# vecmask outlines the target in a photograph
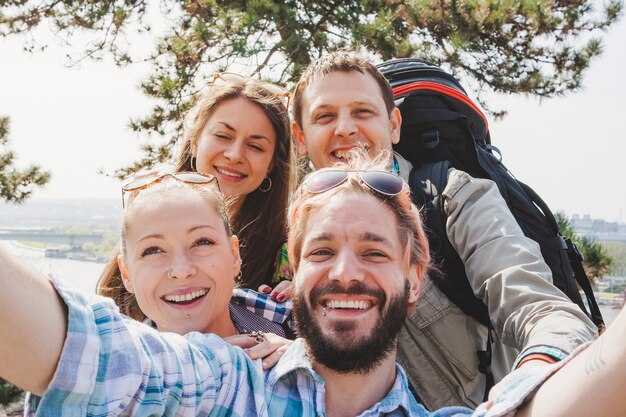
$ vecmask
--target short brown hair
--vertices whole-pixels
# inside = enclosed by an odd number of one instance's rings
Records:
[[[354,71],[364,74],[368,74],[372,76],[380,87],[380,92],[385,103],[386,108],[389,116],[395,105],[393,91],[388,81],[385,77],[377,68],[362,52],[343,49],[341,49],[321,57],[311,63],[304,71],[296,85],[293,97],[293,116],[298,125],[302,126],[303,97],[305,90],[316,78],[327,76],[334,72],[349,72]]]

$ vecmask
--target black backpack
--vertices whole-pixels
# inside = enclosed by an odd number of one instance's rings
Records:
[[[440,195],[446,186],[448,168],[453,167],[466,172],[475,177],[493,180],[525,235],[538,243],[545,261],[552,271],[554,284],[584,311],[600,329],[604,327],[604,322],[583,267],[581,254],[571,241],[560,234],[554,215],[536,193],[528,186],[514,178],[500,160],[500,153],[491,143],[486,117],[467,95],[460,83],[451,75],[433,64],[417,59],[398,59],[377,65],[392,86],[396,103],[402,114],[401,139],[393,149],[413,164],[414,168],[410,175],[410,186],[415,203],[425,208],[425,220],[434,259],[442,272],[432,277],[436,285],[463,311],[487,326],[491,326],[487,309],[482,300],[475,297],[465,273],[464,265],[448,240],[445,228],[446,217]],[[576,285],[577,281],[584,291],[590,311],[586,309]]]

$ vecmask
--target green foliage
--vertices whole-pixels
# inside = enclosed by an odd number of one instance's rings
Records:
[[[576,233],[564,212],[558,212],[554,215],[562,235],[567,238],[571,239],[574,244],[576,244],[583,257],[583,266],[587,275],[592,282],[602,278],[610,271],[612,266],[615,261],[613,256],[607,251],[606,247],[594,238],[585,236],[581,236]]]
[[[620,242],[602,242],[602,245],[610,256],[612,257],[614,261],[610,269],[609,274],[613,276],[626,276],[626,243]]]
[[[133,130],[162,138],[159,144],[144,145],[145,158],[116,173],[123,178],[134,171],[169,159],[173,147],[182,134],[182,119],[195,94],[210,81],[214,73],[227,69],[291,86],[311,60],[335,48],[361,45],[377,60],[399,57],[420,57],[444,66],[467,83],[477,93],[492,92],[535,95],[541,97],[560,95],[580,88],[583,76],[591,63],[602,51],[601,35],[621,16],[622,0],[609,0],[602,5],[592,0],[497,0],[250,0],[162,0],[154,10],[143,0],[5,0],[0,3],[0,35],[30,33],[41,24],[51,28],[71,45],[73,34],[89,35],[92,40],[75,59],[98,59],[110,54],[120,66],[136,61],[146,61],[152,64],[152,72],[140,86],[145,94],[157,100],[149,115],[130,121]],[[133,57],[132,38],[152,33],[154,27],[166,27],[154,35],[154,49]],[[32,51],[38,43],[34,39],[24,47]]]
[[[0,405],[8,405],[17,401],[24,395],[23,391],[7,382],[0,377]]]
[[[9,130],[9,119],[6,117],[0,117],[0,199],[15,202],[22,202],[30,195],[35,187],[40,187],[44,185],[50,180],[50,173],[41,170],[39,166],[31,166],[20,171],[14,165],[15,154],[7,149]]]

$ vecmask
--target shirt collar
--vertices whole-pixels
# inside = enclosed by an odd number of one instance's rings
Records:
[[[414,398],[409,389],[408,381],[405,373],[401,366],[396,363],[396,377],[392,388],[387,395],[370,409],[366,411],[363,415],[384,415],[389,414],[399,409],[404,409],[404,415],[425,415],[425,410]],[[269,373],[268,381],[272,386],[279,380],[287,374],[301,370],[307,373],[319,384],[324,384],[322,377],[313,370],[312,364],[306,353],[306,348],[303,339],[297,338],[280,359],[278,363]]]

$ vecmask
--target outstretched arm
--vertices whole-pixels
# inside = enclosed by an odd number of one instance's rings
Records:
[[[538,245],[533,241],[525,237],[495,185],[492,181],[472,178],[462,171],[452,171],[449,177],[448,185],[444,191],[448,236],[450,241],[463,261],[468,278],[476,296],[482,299],[488,307],[490,319],[503,343],[517,348],[523,355],[533,347],[549,346],[565,355],[581,344],[594,339],[597,329],[582,310],[553,285],[551,271],[544,261]]]
[[[51,380],[59,359],[65,338],[67,323],[66,307],[46,277],[20,264],[0,248],[0,375],[15,385],[39,395],[43,393]]]
[[[626,381],[626,312],[626,306],[604,333],[588,348],[574,358],[545,382],[530,401],[518,413],[515,417],[540,417],[544,416],[557,417],[561,416],[574,417],[592,416],[615,417],[623,417],[626,409],[626,397],[624,393]]]

